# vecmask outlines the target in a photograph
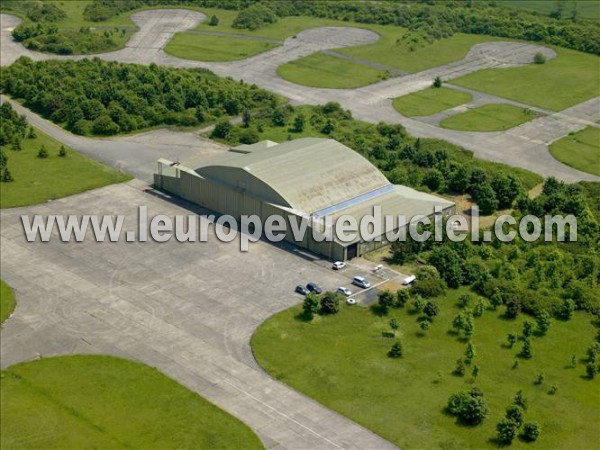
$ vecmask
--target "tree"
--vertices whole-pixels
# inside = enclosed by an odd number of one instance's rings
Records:
[[[424,319],[419,321],[419,326],[422,331],[425,332],[429,330],[431,326],[431,321],[426,318],[422,318]]]
[[[473,310],[473,316],[476,317],[480,317],[482,316],[485,309],[485,302],[484,300],[480,298],[476,304]]]
[[[458,300],[458,306],[463,309],[469,306],[469,304],[472,298],[471,294],[466,293],[461,295]]]
[[[104,135],[113,135],[118,133],[120,129],[118,125],[113,121],[109,115],[105,114],[100,116],[92,122],[92,130],[95,134]]]
[[[242,122],[244,127],[247,128],[249,127],[252,121],[252,117],[251,112],[249,109],[244,109],[242,113]]]
[[[255,129],[249,128],[240,132],[239,137],[239,142],[242,144],[253,144],[259,141],[260,137],[258,133]]]
[[[558,386],[555,384],[553,384],[548,392],[548,395],[554,395],[556,394],[558,390]]]
[[[491,215],[497,210],[498,206],[498,201],[495,192],[489,183],[486,182],[475,186],[472,195],[473,199],[477,204],[479,208],[482,215]]]
[[[463,360],[464,359],[459,359],[456,361],[456,365],[454,370],[453,373],[458,376],[464,376],[465,372],[465,364]]]
[[[506,445],[510,445],[517,434],[518,428],[514,422],[507,418],[503,418],[496,426],[497,432],[497,438],[500,443]]]
[[[417,313],[422,311],[424,306],[424,302],[420,295],[418,295],[413,298],[412,303],[412,307],[414,312]]]
[[[530,340],[526,339],[523,341],[523,345],[520,352],[519,351],[519,356],[520,356],[525,359],[530,359],[532,356]]]
[[[520,428],[523,422],[524,414],[523,410],[520,406],[516,405],[512,405],[507,408],[505,417],[510,420],[514,422],[516,424],[517,428]]]
[[[528,404],[527,400],[523,395],[522,390],[519,390],[515,395],[515,396],[512,403],[520,407],[524,410],[526,411],[528,408]]]
[[[435,303],[428,301],[425,305],[423,309],[423,311],[429,318],[433,318],[439,314],[439,306]]]
[[[304,114],[300,113],[294,118],[294,122],[293,131],[297,133],[302,133],[300,132],[304,131],[305,125],[305,119],[306,121]]]
[[[536,422],[527,422],[523,424],[522,434],[521,435],[524,440],[528,442],[532,442],[536,440],[539,436],[541,432],[541,426]]]
[[[475,350],[475,346],[469,341],[467,345],[467,346],[465,354],[465,363],[470,365],[476,353]]]
[[[39,158],[45,159],[48,158],[49,154],[45,146],[43,145],[42,145],[39,150],[37,156]]]
[[[229,139],[233,127],[229,121],[225,119],[226,120],[219,121],[215,126],[209,137],[214,138]]]
[[[442,79],[438,76],[436,76],[432,84],[433,87],[436,88],[440,88],[442,85]]]
[[[4,182],[10,182],[14,181],[14,179],[8,168],[9,167],[3,167],[2,170],[1,181]]]
[[[488,408],[483,396],[483,394],[478,388],[472,388],[469,392],[465,391],[454,394],[449,398],[446,408],[447,412],[458,417],[460,421],[468,425],[476,425],[482,422],[488,414]]]
[[[539,385],[540,385],[544,382],[545,376],[546,375],[542,372],[540,372],[536,377],[534,383],[534,384]]]
[[[596,374],[598,370],[595,363],[589,362],[586,365],[586,374],[589,380],[590,379],[594,379]]]
[[[392,346],[389,352],[388,351],[388,356],[392,358],[399,358],[402,356],[403,352],[402,346],[400,341],[396,341]]]
[[[474,381],[476,380],[480,371],[480,370],[479,366],[475,365],[472,370],[472,377]]]
[[[65,148],[62,144],[59,150],[58,156],[61,157],[66,157],[67,153]]]
[[[391,319],[389,323],[389,325],[391,329],[394,336],[399,327],[399,324],[397,320],[395,319]]]
[[[37,138],[37,133],[36,133],[34,128],[32,127],[29,128],[28,139],[33,139]]]
[[[320,308],[318,296],[314,292],[310,292],[305,298],[303,302],[303,311],[306,317],[310,320],[312,320],[313,316],[318,313]]]
[[[267,25],[272,24],[277,22],[277,15],[270,8],[263,4],[259,3],[256,3],[241,11],[232,22],[232,28],[255,30]]]
[[[530,321],[526,320],[523,324],[523,329],[522,333],[524,338],[528,338],[532,336],[533,332],[533,325]]]
[[[208,25],[213,26],[217,26],[219,24],[219,20],[217,16],[216,15],[212,15],[208,23]]]
[[[398,307],[404,307],[410,297],[410,290],[408,289],[399,289],[396,294],[396,301],[395,306]]]
[[[490,302],[495,311],[499,306],[501,306],[503,302],[502,296],[499,290],[497,288],[492,294],[490,298]]]
[[[395,301],[393,293],[390,291],[386,290],[379,293],[379,295],[378,302],[381,309],[384,314],[387,314],[388,310],[393,306]]]
[[[328,291],[323,294],[321,301],[321,306],[320,311],[324,314],[337,314],[339,311],[339,296],[333,292]]]
[[[438,170],[434,168],[428,171],[423,181],[428,188],[433,191],[439,191],[443,187],[445,178],[443,174]]]
[[[546,334],[549,329],[551,325],[551,317],[548,312],[544,310],[540,310],[536,316],[537,328],[537,332],[542,336]]]
[[[563,301],[563,303],[559,313],[561,318],[564,320],[570,320],[572,317],[574,313],[575,309],[575,304],[573,300],[568,298]]]
[[[507,337],[507,341],[510,348],[512,348],[517,341],[518,338],[516,334],[514,333],[509,333]]]
[[[18,151],[22,150],[21,143],[20,139],[19,139],[15,137],[12,142],[11,146],[12,150]]]
[[[544,54],[540,52],[536,52],[538,53],[535,53],[533,61],[536,64],[543,64],[546,62],[546,58]]]
[[[473,336],[475,327],[474,326],[474,321],[472,316],[468,315],[464,325],[463,329],[465,336],[465,337],[470,338]]]

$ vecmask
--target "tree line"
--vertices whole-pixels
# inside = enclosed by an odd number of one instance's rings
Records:
[[[1,69],[0,88],[2,92],[24,100],[27,107],[71,131],[81,135],[112,135],[159,125],[194,126],[211,122],[222,117],[236,116],[246,109],[251,110],[258,107],[275,108],[280,101],[275,95],[264,90],[225,78],[220,78],[205,69],[179,69],[101,61],[97,58],[78,61],[54,61],[34,62],[22,56],[12,66]]]
[[[541,16],[527,11],[513,10],[497,6],[494,2],[463,0],[442,1],[432,0],[415,2],[401,1],[368,2],[348,1],[266,0],[260,2],[263,17],[271,14],[265,8],[279,17],[298,16],[307,16],[363,23],[400,26],[408,28],[414,35],[410,39],[424,40],[445,38],[457,32],[521,39],[560,46],[594,54],[600,54],[600,24],[590,21],[580,21],[573,15],[567,17],[563,14],[552,17]],[[259,1],[257,0],[230,1],[226,0],[95,0],[85,8],[84,16],[87,20],[102,21],[122,12],[148,5],[155,6],[185,5],[233,10],[244,10]],[[252,19],[251,24],[261,23]]]

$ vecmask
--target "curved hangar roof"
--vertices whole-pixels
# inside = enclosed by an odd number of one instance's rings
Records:
[[[303,138],[278,144],[266,140],[252,145],[243,145],[232,149],[224,155],[220,155],[210,163],[195,170],[199,175],[209,180],[242,191],[262,200],[311,214],[319,212],[352,199],[365,198],[370,193],[388,189],[390,184],[383,174],[366,159],[351,149],[334,140],[317,138]]]

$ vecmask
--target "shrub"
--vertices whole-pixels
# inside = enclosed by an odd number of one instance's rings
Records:
[[[245,129],[240,133],[239,138],[239,142],[242,144],[253,144],[259,141],[260,139],[259,135],[257,131],[253,129]]]
[[[404,307],[410,297],[410,290],[408,289],[399,289],[396,294],[396,301],[394,306],[399,307]]]
[[[58,156],[61,157],[66,157],[67,153],[65,148],[62,144],[59,150]]]
[[[7,166],[2,169],[2,174],[0,180],[3,182],[10,182],[14,181],[14,179]]]
[[[48,158],[49,154],[47,150],[44,145],[42,145],[39,150],[37,156],[38,158],[42,158],[43,159]]]
[[[520,428],[523,423],[524,414],[523,410],[520,406],[516,405],[512,405],[507,408],[505,416],[508,419],[512,421],[516,424],[517,428]]]
[[[476,425],[482,422],[488,414],[488,407],[483,397],[483,393],[477,388],[473,388],[468,392],[465,391],[454,394],[449,398],[446,410],[451,414],[459,418],[460,421],[468,425]]]
[[[532,356],[530,340],[524,340],[523,345],[519,354],[519,356],[525,359],[530,359]]]
[[[507,341],[510,348],[512,348],[517,341],[518,338],[516,334],[514,333],[509,333],[507,337]]]
[[[442,85],[442,79],[438,76],[436,76],[432,84],[433,87],[436,88],[440,88]]]
[[[518,406],[522,408],[523,410],[527,410],[528,406],[528,403],[521,390],[519,390],[516,394],[513,400],[513,403]]]
[[[386,290],[379,293],[378,303],[382,311],[387,314],[389,308],[393,306],[395,301],[393,293],[390,291]]]
[[[272,24],[277,22],[277,17],[273,11],[268,7],[259,3],[255,3],[239,13],[232,23],[232,28],[255,30],[267,25]]]
[[[458,376],[464,376],[465,372],[465,364],[463,360],[464,359],[459,359],[456,361],[456,365],[454,370],[453,373]]]
[[[217,123],[211,133],[210,138],[216,138],[227,139],[230,137],[231,133],[233,127],[229,121],[225,119]]]
[[[320,310],[322,314],[337,314],[339,311],[339,296],[333,292],[328,291],[323,294],[321,301],[321,306]]]
[[[217,26],[219,24],[219,20],[217,16],[215,15],[213,15],[210,19],[208,23],[209,26]]]
[[[533,61],[536,64],[543,64],[546,62],[546,58],[544,54],[540,52],[536,52],[538,53],[535,53]]]
[[[435,303],[428,301],[425,305],[423,309],[423,311],[429,318],[433,318],[439,314],[439,306]]]
[[[533,384],[540,385],[543,383],[543,382],[545,378],[545,374],[542,372],[536,376],[536,378]]]
[[[536,440],[539,436],[541,432],[541,427],[538,423],[534,422],[528,422],[524,423],[521,436],[525,441],[532,442]]]
[[[320,308],[318,296],[315,293],[311,292],[305,298],[303,302],[303,311],[307,319],[312,319],[314,315],[318,313]]]
[[[388,351],[388,356],[392,358],[399,358],[401,357],[403,353],[402,346],[399,340],[392,345],[392,346],[389,352]]]
[[[424,298],[428,298],[435,297],[443,295],[444,291],[445,291],[444,284],[441,280],[437,279],[427,279],[423,280],[417,280],[411,290],[413,294],[422,296]]]
[[[500,443],[506,445],[510,445],[516,436],[518,429],[517,425],[509,419],[505,418],[498,423],[496,427],[497,431],[497,438]]]

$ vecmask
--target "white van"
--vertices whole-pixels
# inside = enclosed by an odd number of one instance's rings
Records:
[[[407,285],[409,285],[415,282],[416,281],[416,277],[415,275],[411,275],[403,280],[402,284],[406,286]]]
[[[371,287],[370,283],[363,277],[359,276],[355,276],[353,279],[353,284],[362,288],[366,289]]]

